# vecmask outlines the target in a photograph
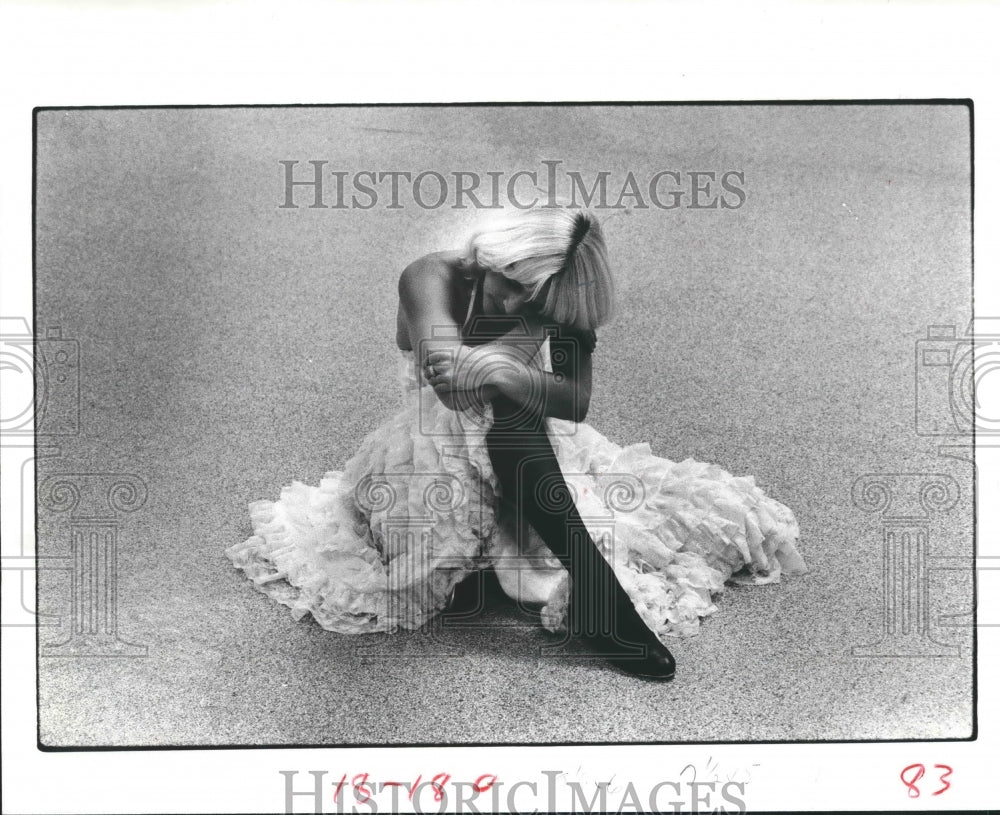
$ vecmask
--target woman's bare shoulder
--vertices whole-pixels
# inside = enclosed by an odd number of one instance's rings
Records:
[[[428,326],[441,326],[455,322],[455,304],[460,284],[461,253],[454,251],[443,251],[428,254],[410,263],[401,273],[398,286],[399,304],[397,315],[397,343],[403,350],[410,350],[414,341],[411,336],[415,325],[418,335],[423,336]]]
[[[401,273],[399,281],[399,294],[402,301],[407,302],[422,299],[430,292],[439,292],[444,288],[452,288],[461,263],[461,253],[456,251],[440,251],[427,254],[408,264]]]
[[[416,259],[407,265],[403,270],[400,277],[400,281],[420,281],[435,277],[450,278],[461,262],[461,253],[452,250],[433,252]]]

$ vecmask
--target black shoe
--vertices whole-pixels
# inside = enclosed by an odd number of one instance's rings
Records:
[[[625,673],[649,680],[665,681],[674,678],[676,664],[672,654],[642,619],[628,595],[617,580],[612,569],[602,558],[600,564],[593,558],[587,558],[588,562],[578,567],[573,583],[567,615],[567,626],[570,633],[586,642],[596,655],[603,657]]]
[[[645,624],[632,605],[630,613],[619,611],[617,618],[610,621],[611,631],[576,629],[576,635],[585,642],[597,656],[601,656],[622,671],[636,677],[652,680],[664,681],[674,679],[676,664],[670,651]]]

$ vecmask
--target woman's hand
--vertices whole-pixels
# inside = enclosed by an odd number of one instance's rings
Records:
[[[529,343],[493,343],[473,347],[461,346],[428,352],[423,373],[440,399],[453,409],[461,409],[480,400],[491,401],[501,394],[534,414],[580,422],[585,420],[590,400],[591,363],[589,353],[563,354],[568,359],[556,373],[546,373],[530,361],[537,346]]]
[[[496,354],[481,348],[473,349],[466,346],[457,346],[453,348],[432,351],[427,354],[423,372],[424,378],[433,388],[439,397],[448,398],[453,405],[459,408],[481,406],[482,402],[492,400],[500,393],[494,382],[497,367]]]

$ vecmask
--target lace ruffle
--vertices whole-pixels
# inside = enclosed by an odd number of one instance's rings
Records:
[[[317,487],[293,481],[276,500],[249,504],[254,536],[226,550],[229,557],[267,596],[288,606],[297,619],[310,613],[323,628],[349,634],[420,627],[445,607],[451,588],[471,571],[493,564],[507,593],[542,606],[542,624],[552,631],[563,627],[569,586],[567,573],[533,531],[519,547],[509,523],[498,523],[499,489],[484,438],[493,420],[489,412],[454,412],[442,406],[430,388],[420,387],[410,353],[400,360],[405,409],[366,438],[342,472],[328,472]],[[717,610],[714,601],[728,580],[759,584],[807,570],[795,544],[800,530],[790,509],[765,495],[751,476],[736,477],[718,466],[687,459],[678,463],[654,455],[647,443],[621,448],[589,426],[548,419],[554,449],[580,514],[645,621],[662,637],[696,634],[701,619]]]

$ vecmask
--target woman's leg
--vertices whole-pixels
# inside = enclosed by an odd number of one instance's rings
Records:
[[[674,661],[669,651],[645,624],[587,530],[572,500],[545,429],[535,417],[524,416],[514,403],[502,398],[494,401],[494,425],[487,436],[487,444],[493,466],[501,485],[507,509],[516,512],[519,530],[525,522],[530,524],[569,572],[572,583],[567,620],[568,633],[586,640],[592,649],[629,673],[650,678],[667,679],[674,674]],[[545,500],[539,494],[539,487],[544,487]]]

